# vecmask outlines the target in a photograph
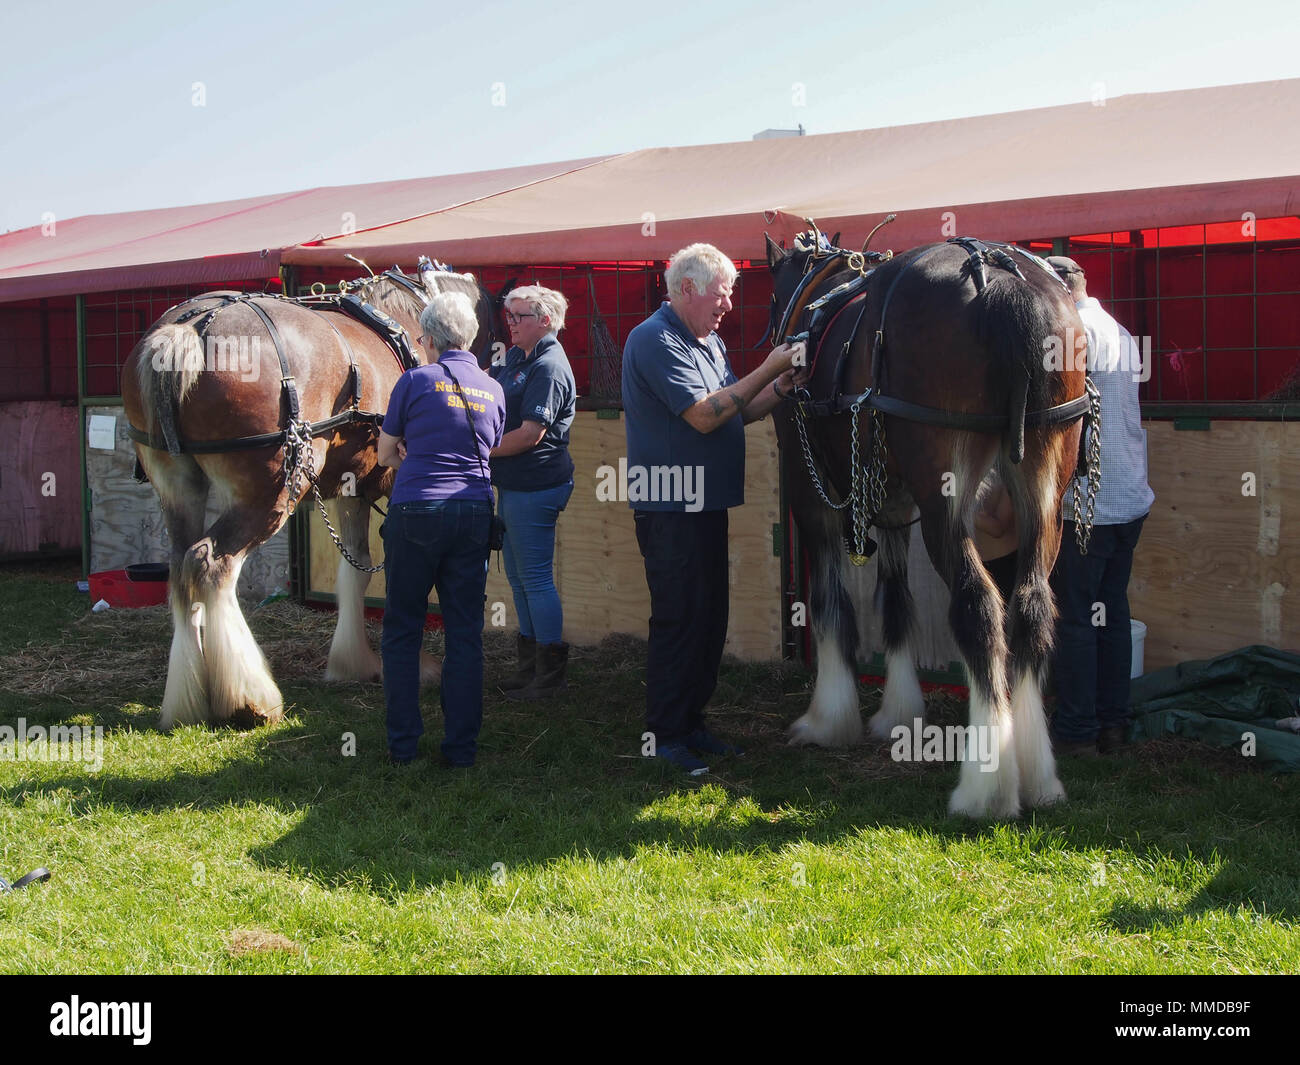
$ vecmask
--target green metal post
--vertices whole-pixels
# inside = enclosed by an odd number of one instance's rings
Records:
[[[75,313],[78,401],[79,448],[82,509],[82,560],[83,578],[88,578],[90,571],[90,523],[91,501],[87,470],[87,422],[86,407],[87,389],[85,296],[77,295],[75,299]]]

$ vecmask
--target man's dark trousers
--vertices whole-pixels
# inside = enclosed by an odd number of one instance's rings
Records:
[[[1129,718],[1129,692],[1132,657],[1130,611],[1127,593],[1134,553],[1145,517],[1123,524],[1093,526],[1087,556],[1080,555],[1075,542],[1074,522],[1065,521],[1060,550],[1051,580],[1059,611],[1053,668],[1057,701],[1051,729],[1056,739],[1067,742],[1093,742],[1100,728],[1126,725]],[[1099,624],[1098,603],[1104,608],[1104,624]]]
[[[713,693],[727,633],[729,610],[728,561],[728,514],[725,509],[692,513],[676,511],[634,511],[637,539],[644,560],[651,602],[647,664],[647,729],[659,744],[679,740],[703,725],[703,710]]]

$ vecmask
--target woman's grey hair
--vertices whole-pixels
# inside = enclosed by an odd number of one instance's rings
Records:
[[[532,312],[539,315],[539,323],[542,318],[550,318],[548,330],[556,333],[564,327],[568,301],[561,292],[535,284],[514,288],[506,297],[504,305],[516,300],[528,303]]]
[[[669,262],[665,274],[665,281],[670,299],[683,294],[683,281],[690,280],[697,295],[705,293],[715,280],[722,279],[729,285],[733,284],[738,273],[732,261],[717,248],[707,243],[697,243],[688,246],[675,253]]]
[[[434,295],[421,313],[419,321],[424,334],[431,340],[436,351],[440,354],[450,349],[468,350],[479,330],[479,324],[474,305],[466,294],[458,292],[445,292]]]

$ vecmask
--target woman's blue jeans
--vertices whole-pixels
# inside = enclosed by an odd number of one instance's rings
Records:
[[[420,666],[419,660],[430,591],[435,588],[444,626],[445,653],[439,694],[446,727],[442,753],[454,765],[474,763],[482,717],[483,667],[482,636],[491,506],[485,501],[451,499],[393,504],[384,524],[386,599],[381,643],[389,752],[396,761],[413,760],[424,728],[419,704]]]
[[[521,635],[544,645],[561,642],[563,623],[561,603],[554,581],[553,568],[556,526],[559,513],[565,508],[573,490],[573,481],[561,485],[534,491],[499,490],[499,510],[506,527],[503,553],[507,578],[511,586]]]

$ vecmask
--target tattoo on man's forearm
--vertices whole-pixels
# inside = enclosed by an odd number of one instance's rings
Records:
[[[722,403],[715,394],[707,397],[715,417],[721,417],[724,413],[725,409]]]
[[[743,397],[734,392],[728,392],[728,395],[738,411],[743,411],[747,402]]]

